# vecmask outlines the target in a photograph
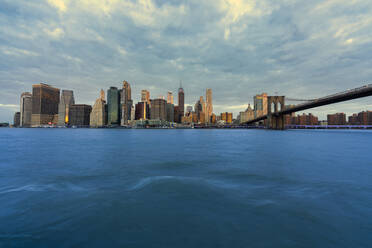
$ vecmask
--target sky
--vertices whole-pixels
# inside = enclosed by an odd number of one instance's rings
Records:
[[[253,96],[265,92],[271,95],[278,94],[293,98],[311,99],[362,86],[372,82],[372,0],[314,0],[310,1],[282,0],[130,0],[1,0],[0,11],[0,121],[12,122],[14,112],[19,110],[20,93],[32,90],[32,84],[44,82],[61,89],[70,89],[74,91],[76,103],[93,104],[101,88],[106,90],[111,86],[121,87],[124,79],[131,84],[134,101],[140,100],[140,90],[148,89],[152,98],[166,95],[167,91],[173,91],[177,103],[177,90],[182,80],[186,104],[194,105],[201,95],[205,95],[205,88],[213,88],[214,113],[233,112],[234,116],[247,108],[248,103],[253,104]],[[349,114],[372,109],[372,97],[307,110],[323,119],[329,113],[344,112]]]

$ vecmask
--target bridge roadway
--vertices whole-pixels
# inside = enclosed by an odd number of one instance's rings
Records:
[[[296,105],[290,108],[287,108],[273,113],[272,115],[277,116],[281,116],[304,110],[322,106],[331,104],[350,100],[365,97],[372,95],[372,83],[364,86],[357,88],[330,95],[320,98],[316,99],[312,101]],[[269,115],[263,115],[263,116],[256,118],[244,123],[246,125],[248,125],[260,121],[267,119]]]

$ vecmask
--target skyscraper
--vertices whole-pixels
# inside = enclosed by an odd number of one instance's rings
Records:
[[[165,100],[163,99],[153,99],[155,100],[151,100],[151,119],[154,120],[167,120],[166,106],[167,104]]]
[[[150,104],[150,95],[149,91],[145,90],[142,90],[141,93],[141,102],[147,102],[145,103]]]
[[[120,97],[119,90],[115,87],[110,87],[110,88],[107,92],[108,115],[108,125],[119,125],[120,123],[120,118],[119,120],[120,112],[119,110],[120,106]]]
[[[255,118],[259,117],[268,113],[268,100],[267,93],[263,93],[260,95],[256,95],[254,98],[254,116]]]
[[[69,124],[75,126],[84,126],[86,127],[90,125],[90,116],[92,108],[90,105],[80,104],[70,105],[70,109],[69,118],[70,116]]]
[[[184,88],[183,90],[182,85],[180,85],[180,87],[178,91],[178,105],[177,112],[178,118],[175,118],[179,121],[177,122],[181,122],[182,120],[183,115],[184,117],[184,97],[185,99],[184,92]]]
[[[27,127],[31,126],[32,108],[32,94],[28,92],[24,92],[21,96],[20,107],[20,126],[23,127]]]
[[[210,122],[213,111],[212,94],[212,89],[206,89],[206,122],[208,123]]]
[[[19,127],[20,125],[20,112],[16,112],[14,115],[13,122],[13,126],[15,127]]]
[[[129,121],[131,117],[131,111],[133,103],[132,99],[131,98],[131,89],[130,85],[127,81],[123,81],[123,87],[120,93],[120,107],[121,111],[120,115],[121,119],[120,121],[121,125],[128,125]]]
[[[167,95],[167,103],[174,104],[174,100],[172,92],[168,92]]]
[[[135,111],[135,119],[138,120],[147,120],[149,117],[149,104],[148,106],[147,102],[139,102],[136,104]]]
[[[105,105],[106,105],[104,92],[101,88],[100,95],[100,97],[96,100],[90,115],[90,126],[95,127],[101,127],[106,125],[106,117],[107,115]]]
[[[47,124],[57,122],[56,118],[58,113],[58,107],[60,95],[60,90],[51,86],[46,84],[40,83],[41,84],[36,84],[31,87],[33,88],[32,95],[32,109],[31,126],[38,126]]]
[[[70,124],[69,123],[69,110],[71,105],[75,104],[73,92],[72,90],[62,90],[61,98],[59,103],[58,110],[58,126],[62,126]]]

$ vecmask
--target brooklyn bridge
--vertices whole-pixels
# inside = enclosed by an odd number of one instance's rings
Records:
[[[284,116],[292,113],[326,105],[337,103],[360,98],[370,96],[372,95],[372,84],[370,84],[357,88],[348,90],[316,99],[313,99],[304,103],[299,104],[289,107],[285,107],[285,96],[268,96],[267,105],[267,114],[248,121],[242,124],[249,125],[266,119],[266,127],[270,129],[282,130],[285,129],[285,120]]]

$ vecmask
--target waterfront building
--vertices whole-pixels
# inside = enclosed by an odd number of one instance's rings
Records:
[[[267,114],[268,110],[268,98],[267,93],[261,93],[263,94],[254,96],[254,118],[256,118]]]
[[[19,127],[20,125],[20,116],[21,116],[20,112],[16,112],[14,115],[13,122],[13,126],[15,127]]]
[[[121,91],[120,92],[120,111],[121,109],[120,116],[120,121],[121,125],[128,125],[129,121],[131,117],[131,111],[133,103],[132,99],[131,98],[131,89],[130,85],[127,81],[123,81],[123,87]]]
[[[167,115],[166,120],[169,122],[174,122],[174,104],[170,103],[167,102],[166,105],[166,117]]]
[[[163,99],[153,99],[155,100],[151,100],[151,108],[150,115],[152,120],[167,120],[166,105],[167,104],[165,100]]]
[[[167,103],[172,104],[174,104],[174,98],[172,92],[168,92],[167,95]]]
[[[28,92],[25,92],[21,94],[20,105],[20,126],[23,127],[29,127],[31,126],[32,108],[32,94]]]
[[[206,116],[206,120],[208,124],[210,122],[213,111],[212,94],[212,89],[206,89],[206,111],[205,109]]]
[[[150,104],[150,95],[149,91],[145,90],[142,90],[141,93],[141,102],[146,102],[149,106]]]
[[[243,123],[244,123],[250,120],[254,119],[254,112],[250,105],[251,104],[249,104],[247,109],[243,112],[240,112],[240,124]]]
[[[96,100],[94,105],[93,106],[90,116],[90,126],[93,127],[102,127],[106,125],[107,114],[106,109],[106,104],[104,92],[101,88],[100,95],[100,97]]]
[[[62,90],[61,98],[58,107],[58,126],[64,126],[69,124],[69,110],[71,105],[75,104],[75,102],[73,92],[72,90]]]
[[[327,115],[327,119],[328,125],[346,125],[346,115],[343,113],[338,113],[334,114],[331,114]]]
[[[119,125],[120,123],[120,118],[119,120],[120,114],[120,95],[119,90],[115,87],[109,87],[111,88],[107,91],[107,95],[108,115],[108,120],[107,124],[111,126],[112,125]]]
[[[150,108],[149,104],[146,103],[148,102],[139,102],[136,104],[135,111],[135,120],[146,120],[150,118]]]
[[[231,124],[233,121],[233,115],[232,113],[224,112],[225,113],[221,113],[221,117],[220,120],[227,124]]]
[[[69,125],[72,126],[84,126],[86,127],[90,125],[90,116],[92,109],[93,108],[89,105],[81,104],[75,104],[70,106],[69,115],[70,120],[69,121]]]
[[[360,112],[357,114],[353,114],[353,115],[348,117],[348,124],[351,125],[372,125],[372,111],[362,111],[364,112]]]
[[[37,126],[49,124],[55,124],[58,120],[58,108],[60,96],[60,90],[44,83],[39,83],[41,84],[36,84],[32,85],[32,109],[31,126]]]

